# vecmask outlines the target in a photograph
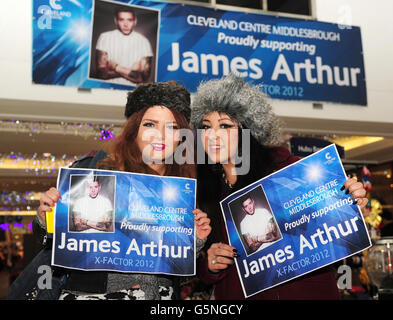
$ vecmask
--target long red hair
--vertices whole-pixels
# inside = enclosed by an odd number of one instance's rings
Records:
[[[130,116],[124,125],[121,133],[115,140],[110,149],[110,157],[99,162],[99,167],[131,172],[150,174],[158,174],[155,170],[151,169],[142,159],[142,152],[140,151],[136,141],[141,122],[145,113],[150,107],[146,107]],[[172,164],[165,164],[165,176],[175,176],[192,178],[196,177],[195,167],[194,163],[177,164],[174,160]],[[186,118],[182,114],[175,110],[169,109],[172,113],[179,128],[180,129],[187,129],[191,130]]]

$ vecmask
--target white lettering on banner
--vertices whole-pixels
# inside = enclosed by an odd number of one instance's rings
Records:
[[[179,43],[175,42],[172,45],[172,64],[167,67],[167,71],[177,71],[180,67],[187,73],[195,73],[208,74],[210,69],[212,75],[218,75],[220,74],[227,75],[230,71],[235,73],[242,77],[249,77],[253,79],[260,79],[263,75],[262,69],[260,67],[262,61],[258,59],[254,58],[248,61],[242,57],[234,57],[230,62],[227,57],[223,55],[218,55],[201,53],[199,56],[195,52],[189,51],[183,52],[180,58],[180,52]]]
[[[139,256],[145,256],[149,254],[152,257],[166,257],[187,259],[189,252],[192,253],[192,246],[185,246],[165,245],[161,239],[156,244],[153,240],[149,243],[144,243],[138,244],[135,238],[133,238],[126,252],[128,256],[131,252],[135,252]],[[104,240],[98,241],[94,239],[83,239],[67,238],[67,233],[61,232],[61,244],[56,248],[63,250],[82,252],[87,252],[116,253],[120,253],[120,241],[112,241]]]
[[[303,199],[298,205],[293,206],[293,201],[296,200],[296,201],[302,197],[296,197],[295,199],[288,202],[284,203],[284,208],[289,210],[289,214],[292,215],[310,207],[324,200],[337,196],[339,190],[335,189],[333,190],[329,190],[321,194],[311,198],[303,202]],[[334,204],[330,204],[327,208],[329,209],[323,209],[317,210],[325,213],[331,210],[341,207],[341,206],[349,203],[352,204],[351,200],[341,199]],[[314,219],[314,211],[312,215]],[[308,192],[312,193],[313,191]]]
[[[289,51],[306,52],[310,55],[312,56],[315,54],[316,50],[316,45],[314,44],[307,44],[302,42],[304,41],[288,42],[281,41],[267,40],[261,40],[260,43],[260,48],[269,49],[273,51],[273,52],[277,51],[280,52],[285,51]]]
[[[359,231],[356,223],[360,218],[355,217],[337,224],[336,226],[329,226],[325,223],[322,225],[323,229],[317,228],[316,232],[310,235],[308,239],[302,234],[300,234],[299,241],[299,254],[302,255],[305,251],[305,247],[311,251],[317,249],[319,245],[326,245],[333,241]],[[269,253],[256,259],[247,261],[246,258],[242,260],[244,268],[244,278],[257,274],[278,264],[281,264],[294,258],[295,256],[290,244],[283,249],[279,249],[272,253]],[[296,269],[319,261],[323,258],[329,257],[329,251],[325,249],[311,256],[311,260],[307,257],[303,258],[297,262],[289,264],[285,267],[280,267],[277,271],[280,276]]]
[[[187,212],[187,208],[179,208],[167,206],[166,207],[160,206],[150,205],[152,206],[136,204],[131,204],[130,209],[132,211],[142,211],[148,213],[156,213],[177,214],[181,214],[185,215],[189,212]]]
[[[252,47],[254,50],[258,47],[260,39],[256,39],[251,35],[244,37],[227,36],[225,33],[221,32],[218,33],[217,43],[221,43],[233,45],[246,46]]]
[[[328,226],[325,222],[323,225],[324,231],[318,228],[315,233],[311,235],[309,240],[302,234],[300,234],[300,254],[303,254],[304,249],[307,248],[310,250],[316,249],[318,247],[317,238],[322,245],[328,244],[334,240],[332,236],[333,234],[336,240],[337,239],[348,236],[348,235],[358,231],[358,226],[357,228],[356,221],[360,219],[358,217],[350,218],[350,221],[347,220],[342,223],[345,225],[345,230],[341,223],[338,224],[337,227],[333,226]],[[326,239],[325,239],[323,235],[326,235]]]
[[[259,23],[246,21],[240,21],[221,19],[217,19],[214,17],[209,17],[192,15],[188,15],[186,19],[187,23],[193,26],[219,29],[217,28],[233,30],[239,30],[243,32],[251,32],[265,34],[271,34],[289,37],[303,38],[337,42],[341,41],[341,36],[339,32],[305,28],[299,28],[292,26],[286,26],[280,25]]]
[[[186,51],[181,54],[180,50],[179,43],[175,42],[171,44],[172,52],[172,63],[167,68],[168,71],[176,71],[180,68],[187,73],[193,73],[210,74],[215,76],[222,75],[227,75],[230,71],[242,77],[249,77],[255,80],[263,78],[263,71],[261,67],[262,61],[256,58],[247,60],[242,57],[235,57],[230,60],[224,55],[219,55],[202,53],[198,54],[192,51]],[[327,83],[328,85],[347,86],[358,87],[358,77],[361,71],[359,67],[353,68],[324,65],[321,57],[316,56],[315,63],[311,63],[311,59],[305,59],[304,62],[294,62],[291,70],[283,54],[279,54],[271,78],[272,81],[277,81],[280,76],[284,76],[288,82],[300,82],[304,81],[303,77],[305,76],[305,81],[311,84],[317,84],[321,85]],[[254,46],[256,39],[250,37],[233,39],[220,32],[218,41],[226,43],[235,42],[239,41],[238,44]]]
[[[305,28],[298,28],[286,26],[276,26],[274,25],[272,29],[272,34],[277,34],[283,36],[297,37],[304,38],[324,40],[333,41],[340,41],[340,33],[330,31],[329,32],[322,30],[311,29]]]
[[[225,29],[236,30],[238,25],[236,21],[234,20],[227,20],[223,19],[217,21],[217,19],[212,17],[207,17],[191,15],[187,15],[187,23],[190,25],[213,28],[221,28]]]
[[[98,241],[93,239],[89,240],[84,239],[66,238],[66,233],[62,232],[61,235],[61,242],[59,246],[58,244],[58,249],[65,249],[69,251],[90,252],[96,252],[98,251],[106,253],[112,252],[113,253],[120,253],[120,242],[116,241],[110,242],[107,240]]]
[[[280,249],[273,253],[270,253],[255,260],[248,261],[244,259],[243,263],[245,271],[244,278],[246,278],[250,276],[258,273],[264,270],[276,265],[276,263],[282,263],[288,260],[293,259],[294,255],[291,245],[289,245],[284,248],[284,250]]]
[[[141,256],[146,256],[147,252],[150,251],[150,256],[153,257],[162,257],[162,256],[174,258],[187,258],[187,254],[190,249],[191,251],[191,246],[177,246],[177,249],[175,245],[167,246],[169,245],[164,245],[162,240],[159,240],[158,245],[152,241],[148,244],[145,243],[141,245],[141,249],[139,246],[135,238],[131,242],[126,253],[127,255],[134,251],[138,256],[143,255]]]
[[[293,63],[293,69],[291,70],[283,54],[280,53],[274,68],[271,80],[276,81],[281,74],[286,77],[287,81],[292,82],[302,82],[302,70],[304,70],[306,81],[311,84],[324,84],[325,74],[327,83],[329,85],[335,84],[339,86],[351,86],[356,87],[358,84],[358,76],[360,73],[360,68],[352,68],[335,66],[323,65],[321,57],[317,56],[315,64],[312,64],[310,59],[305,59],[304,63]]]
[[[271,32],[271,25],[265,24],[256,23],[246,22],[243,21],[239,23],[239,30],[249,32],[254,32],[270,34]]]

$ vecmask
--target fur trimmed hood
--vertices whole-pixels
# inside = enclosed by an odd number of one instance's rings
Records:
[[[270,105],[266,102],[266,95],[261,92],[261,86],[255,86],[253,87],[242,78],[231,74],[220,79],[216,79],[205,82],[201,82],[196,93],[193,97],[191,105],[191,125],[196,129],[201,128],[203,116],[213,112],[225,113],[240,125],[240,127],[249,129],[253,137],[262,145],[270,145],[278,142],[280,135],[280,124]]]

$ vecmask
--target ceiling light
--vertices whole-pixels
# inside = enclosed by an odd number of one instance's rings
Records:
[[[362,136],[352,136],[350,137],[344,137],[333,139],[329,139],[333,142],[343,147],[344,147],[345,151],[347,151],[360,147],[377,142],[378,142],[385,139],[382,137]]]

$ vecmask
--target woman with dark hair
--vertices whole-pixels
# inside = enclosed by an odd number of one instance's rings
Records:
[[[95,167],[99,169],[114,170],[166,176],[175,176],[191,178],[195,178],[195,166],[191,164],[179,164],[174,161],[165,161],[172,156],[178,147],[187,141],[179,141],[179,129],[189,129],[190,99],[188,91],[181,85],[170,83],[155,83],[138,86],[133,92],[129,93],[125,113],[127,120],[109,155],[98,161]],[[126,273],[65,270],[68,275],[66,283],[60,299],[144,299],[148,300],[157,299],[169,299],[178,297],[178,291],[173,294],[175,277],[160,275]],[[194,210],[197,241],[197,254],[202,248],[211,229],[207,215],[199,209]],[[40,224],[45,228],[45,211],[51,211],[50,206],[55,205],[61,196],[56,188],[52,188],[41,197],[37,218]],[[91,167],[91,163],[87,163],[85,158],[71,166],[73,167]]]
[[[252,87],[242,79],[231,74],[225,78],[209,81],[201,84],[193,98],[191,118],[191,123],[197,131],[197,142],[205,152],[205,163],[197,165],[198,197],[198,205],[211,219],[212,230],[205,247],[209,250],[199,259],[198,274],[202,282],[215,285],[214,294],[216,300],[228,299],[236,300],[245,298],[233,259],[237,254],[236,248],[229,245],[219,202],[230,194],[298,160],[298,158],[291,155],[288,150],[282,147],[272,147],[279,139],[279,122],[259,87]],[[333,272],[327,267],[252,296],[250,299],[336,299],[340,298]],[[367,204],[366,192],[362,184],[353,179],[348,179],[344,187],[350,191],[361,208]]]

